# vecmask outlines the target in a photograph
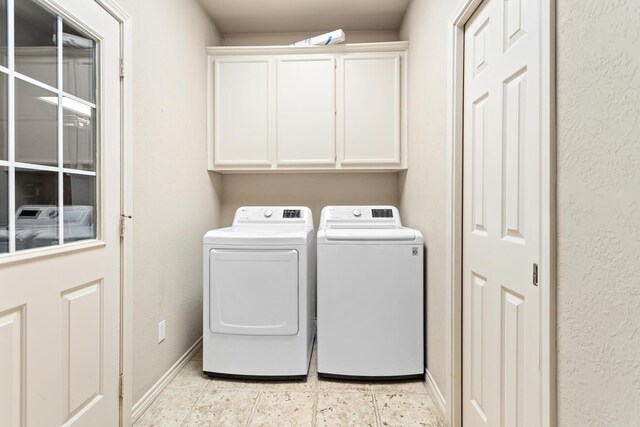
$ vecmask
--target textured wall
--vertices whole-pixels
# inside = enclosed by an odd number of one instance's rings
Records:
[[[205,46],[219,43],[220,37],[197,0],[126,0],[123,5],[132,16],[134,36],[133,45],[133,201],[134,234],[133,247],[133,402],[137,401],[202,334],[202,292],[201,239],[206,231],[219,225],[222,186],[220,177],[206,171],[206,61]],[[166,340],[158,345],[158,323],[166,319]]]
[[[640,0],[557,0],[557,12],[558,202],[558,337],[558,417],[560,426],[638,426],[640,422]]]
[[[401,39],[410,41],[408,75],[409,95],[408,118],[409,124],[408,171],[400,175],[400,208],[405,224],[421,230],[424,236],[427,249],[426,278],[426,295],[427,367],[441,392],[447,397],[450,381],[446,369],[445,322],[447,285],[445,281],[446,225],[446,112],[447,22],[459,2],[449,0],[413,0],[406,14],[400,30]]]

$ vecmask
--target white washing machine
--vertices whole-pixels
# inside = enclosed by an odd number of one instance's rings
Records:
[[[317,317],[318,373],[325,377],[368,379],[397,379],[420,378],[424,377],[424,323],[423,238],[419,231],[403,227],[397,209],[390,206],[330,206],[323,208],[318,233],[318,294]]]
[[[311,209],[304,207],[242,207],[237,210],[232,227],[209,231],[204,237],[204,281],[203,370],[208,376],[303,379],[307,375],[315,333],[315,238]]]

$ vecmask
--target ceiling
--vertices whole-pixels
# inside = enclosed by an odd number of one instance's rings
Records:
[[[245,33],[328,31],[341,28],[345,30],[395,30],[399,28],[410,0],[200,0],[222,34]]]

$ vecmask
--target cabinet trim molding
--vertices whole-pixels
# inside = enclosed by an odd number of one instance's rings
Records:
[[[409,41],[396,41],[392,42],[388,42],[348,44],[340,44],[325,46],[216,46],[206,47],[206,53],[211,56],[258,55],[291,54],[312,54],[316,53],[320,54],[335,53],[366,52],[386,52],[407,50],[409,46]]]

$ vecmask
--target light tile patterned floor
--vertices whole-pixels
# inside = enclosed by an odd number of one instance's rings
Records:
[[[181,371],[136,423],[134,427],[167,426],[370,426],[390,427],[395,426],[411,426],[440,427],[444,426],[422,381],[373,383],[332,381],[318,379],[315,352],[311,365],[307,382],[279,382],[233,381],[208,378],[202,374],[202,354],[198,353]]]

